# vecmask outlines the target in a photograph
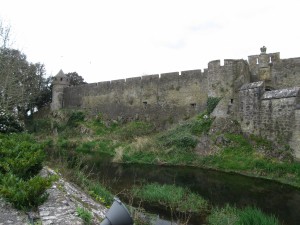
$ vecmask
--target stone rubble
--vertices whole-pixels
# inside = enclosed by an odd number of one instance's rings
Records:
[[[85,208],[93,214],[93,219],[92,224],[99,224],[105,216],[107,209],[103,206],[96,202],[90,197],[74,185],[66,181],[58,174],[46,166],[41,172],[41,176],[58,175],[59,177],[58,181],[54,182],[51,188],[47,190],[49,196],[46,202],[39,206],[37,212],[23,212],[16,209],[9,203],[0,198],[0,225],[6,225],[10,224],[17,225],[39,224],[46,225],[79,225],[84,224],[82,219],[78,216],[76,211],[77,207]]]
[[[39,211],[40,219],[43,225],[58,224],[70,225],[83,224],[82,218],[79,218],[76,212],[76,208],[79,207],[88,209],[93,215],[93,223],[99,224],[101,220],[105,217],[105,213],[107,209],[103,206],[96,202],[83,192],[74,185],[66,181],[60,177],[58,181],[54,183],[52,187],[48,190],[49,196],[48,200],[45,203],[38,207]],[[58,175],[54,171],[49,168],[45,167],[42,172],[42,175]]]

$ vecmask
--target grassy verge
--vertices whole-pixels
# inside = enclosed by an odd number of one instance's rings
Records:
[[[228,144],[222,148],[220,152],[214,155],[198,159],[197,162],[200,166],[212,168],[224,171],[238,172],[246,175],[266,178],[293,185],[293,186],[300,187],[300,163],[288,160],[279,160],[278,158],[265,156],[267,151],[279,152],[279,150],[271,149],[271,143],[264,141],[256,137],[245,138],[243,135],[229,134],[224,135],[228,139]]]

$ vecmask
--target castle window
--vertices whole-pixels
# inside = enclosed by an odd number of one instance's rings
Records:
[[[145,109],[147,108],[147,103],[148,105],[147,101],[144,101],[142,102]]]
[[[233,99],[230,100],[231,104],[233,104]]]
[[[269,86],[266,86],[265,89],[265,91],[271,91],[275,89]]]
[[[192,103],[189,105],[193,108],[196,108],[196,103]]]
[[[64,78],[60,78],[60,81],[64,80],[62,79]]]

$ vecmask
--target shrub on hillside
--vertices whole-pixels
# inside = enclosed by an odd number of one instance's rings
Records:
[[[21,133],[23,134],[0,134],[0,195],[13,204],[17,209],[29,209],[37,206],[46,200],[48,195],[44,192],[51,186],[52,178],[43,178],[37,175],[42,167],[42,165],[45,155],[42,149],[42,145],[35,142],[33,138],[30,135]]]
[[[15,208],[20,209],[27,209],[34,208],[43,203],[47,199],[48,195],[45,191],[51,187],[52,178],[45,178],[38,176],[33,177],[28,180],[24,180],[11,173],[2,176],[0,180],[0,194],[7,200],[13,204]]]
[[[85,116],[84,112],[80,111],[76,111],[72,112],[67,122],[67,125],[71,127],[77,127],[80,122],[84,121],[85,117]]]
[[[27,179],[35,175],[39,172],[42,167],[42,162],[44,161],[45,155],[42,149],[42,145],[35,142],[31,136],[27,134],[14,134],[8,135],[0,134],[1,141],[0,142],[0,159],[1,157],[0,166],[0,172],[4,174],[8,173],[12,173],[20,178]]]
[[[222,98],[216,97],[208,97],[207,102],[207,113],[210,114],[212,113],[215,108],[218,104],[221,99]]]
[[[19,121],[17,117],[1,108],[0,109],[0,133],[7,133],[22,132],[24,129],[24,125]]]
[[[132,139],[136,137],[147,135],[153,133],[154,129],[154,126],[151,124],[146,122],[138,121],[133,121],[131,122],[130,122],[121,127],[115,132],[118,136],[124,140]]]

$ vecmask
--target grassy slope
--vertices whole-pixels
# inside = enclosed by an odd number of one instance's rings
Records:
[[[300,164],[292,161],[287,157],[281,160],[272,156],[285,155],[289,155],[289,150],[274,149],[271,142],[255,137],[245,137],[240,134],[220,134],[226,141],[221,144],[217,145],[215,141],[218,135],[209,135],[212,151],[208,154],[200,154],[197,150],[197,145],[201,136],[208,134],[212,121],[207,115],[200,115],[190,120],[177,125],[170,129],[158,132],[152,124],[143,122],[133,122],[122,124],[115,122],[107,124],[99,117],[88,119],[84,119],[84,113],[74,112],[64,125],[57,125],[59,136],[54,137],[46,132],[43,135],[43,125],[48,123],[44,121],[35,121],[35,130],[41,135],[44,141],[46,135],[52,144],[52,151],[61,154],[66,154],[65,150],[78,154],[88,155],[103,154],[110,156],[113,161],[123,163],[137,163],[179,165],[184,165],[217,169],[218,170],[235,172],[247,175],[268,178],[300,187]]]

